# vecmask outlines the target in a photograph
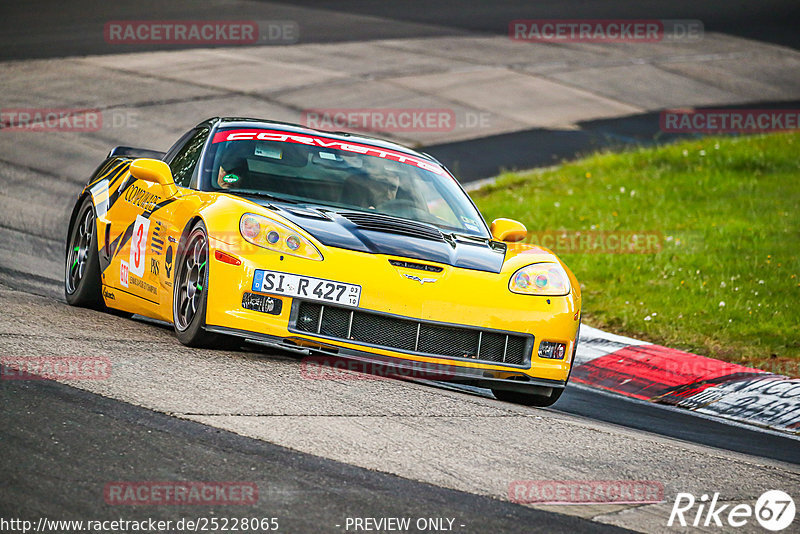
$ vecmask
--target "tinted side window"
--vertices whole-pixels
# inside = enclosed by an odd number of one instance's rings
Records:
[[[171,170],[176,184],[183,187],[188,187],[194,170],[196,166],[209,132],[207,129],[203,128],[195,131],[182,148],[177,153],[169,164]]]
[[[174,159],[176,155],[183,147],[190,138],[196,133],[196,129],[192,129],[183,134],[169,149],[165,154],[166,155],[162,158],[164,162],[170,163]]]

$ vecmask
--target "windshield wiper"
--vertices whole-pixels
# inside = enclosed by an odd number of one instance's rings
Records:
[[[459,240],[463,240],[475,242],[476,241],[485,243],[489,240],[486,237],[473,235],[474,234],[469,234],[454,232],[450,232],[450,234],[454,239]]]
[[[258,191],[231,191],[228,193],[244,196],[255,196],[279,202],[282,202],[292,204],[298,204],[299,202],[294,200],[285,198],[271,193]]]

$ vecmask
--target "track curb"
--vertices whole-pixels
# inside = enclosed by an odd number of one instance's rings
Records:
[[[649,402],[670,405],[708,415],[800,435],[800,380],[781,375],[718,360],[609,333],[583,324],[571,377],[572,382]]]

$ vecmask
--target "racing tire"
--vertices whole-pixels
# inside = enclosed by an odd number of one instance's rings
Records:
[[[498,400],[527,406],[544,407],[550,406],[557,402],[565,388],[553,388],[551,395],[547,396],[504,390],[498,390],[492,389],[493,394]]]
[[[495,397],[499,400],[528,406],[543,407],[547,407],[552,405],[559,400],[565,388],[554,389],[550,396],[535,395],[504,390],[492,390]],[[575,365],[575,359],[581,325],[580,318],[576,334],[570,368],[566,381],[568,383]]]
[[[208,332],[204,329],[207,304],[208,286],[209,246],[206,228],[202,221],[197,221],[182,241],[176,265],[173,292],[173,323],[176,336],[181,343],[188,346],[209,348],[219,346],[223,340],[222,336]]]
[[[64,289],[66,302],[70,305],[105,310],[102,294],[95,210],[90,197],[86,197],[82,203],[70,227],[67,243],[65,262],[65,270]]]

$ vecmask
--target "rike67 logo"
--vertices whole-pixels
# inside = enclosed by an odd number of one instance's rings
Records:
[[[757,500],[754,507],[747,503],[719,505],[719,493],[714,493],[709,501],[709,494],[704,494],[698,499],[690,493],[678,493],[675,500],[668,522],[666,526],[721,527],[742,527],[748,524],[754,517],[761,527],[767,530],[775,532],[782,531],[791,525],[795,519],[796,509],[793,499],[785,492],[778,490],[769,490],[762,494]]]

